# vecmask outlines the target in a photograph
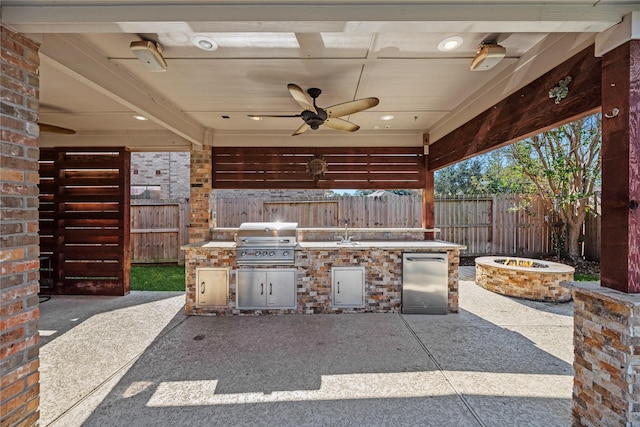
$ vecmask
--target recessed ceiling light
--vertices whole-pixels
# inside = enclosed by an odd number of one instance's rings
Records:
[[[394,119],[394,116],[389,114],[390,115],[385,115],[381,116],[381,120],[388,121]]]
[[[262,117],[258,116],[250,116],[248,117],[252,120],[258,121],[262,120]]]
[[[203,50],[210,51],[214,51],[218,49],[218,45],[211,37],[205,36],[199,35],[201,36],[195,36],[192,40],[194,45],[199,48]]]
[[[140,121],[145,121],[149,119],[144,116],[140,115],[134,115],[133,118]]]
[[[443,52],[450,51],[456,49],[462,45],[463,43],[463,38],[459,36],[453,36],[443,39],[438,45],[438,50],[443,51]]]

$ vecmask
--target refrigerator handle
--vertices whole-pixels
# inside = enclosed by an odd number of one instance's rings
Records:
[[[407,261],[418,262],[445,262],[444,258],[424,257],[407,257],[406,259]]]

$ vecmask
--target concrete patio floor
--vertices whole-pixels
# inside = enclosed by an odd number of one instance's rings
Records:
[[[473,284],[473,267],[462,267],[460,287],[460,313],[441,316],[385,314],[302,315],[245,317],[188,317],[183,314],[184,293],[133,292],[124,298],[55,296],[41,305],[41,426],[350,426],[571,426],[573,305],[568,303],[558,305],[515,300],[491,293]]]

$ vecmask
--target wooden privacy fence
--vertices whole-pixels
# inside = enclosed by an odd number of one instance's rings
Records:
[[[299,227],[342,227],[347,220],[350,227],[421,227],[421,199],[420,195],[402,196],[391,195],[383,197],[342,196],[319,200],[303,201],[276,201],[253,197],[249,198],[218,198],[217,203],[216,214],[218,227],[236,227],[245,222],[276,221],[285,221],[298,222]]]
[[[441,230],[437,238],[468,246],[465,255],[478,255],[495,254],[532,256],[552,253],[550,224],[541,200],[534,199],[526,210],[513,209],[521,202],[520,196],[504,195],[490,195],[477,197],[435,198],[435,226]],[[309,201],[276,201],[258,198],[217,198],[216,214],[218,227],[236,227],[243,222],[268,221],[287,221],[298,222],[300,227],[341,227],[347,220],[350,227],[395,228],[421,228],[422,199],[419,194],[405,196],[387,195],[380,197],[356,196],[345,196]],[[591,259],[599,259],[599,226],[594,220],[586,226],[585,253]]]
[[[484,197],[435,199],[435,216],[436,226],[442,230],[438,238],[467,246],[466,255],[501,254],[511,254],[530,255],[551,253],[552,249],[550,243],[550,227],[546,219],[546,214],[541,200],[535,198],[526,210],[515,209],[522,199],[518,196],[493,195]]]
[[[147,200],[132,200],[131,211],[131,263],[172,263],[176,262],[182,265],[184,261],[184,251],[180,250],[181,246],[188,243],[187,219],[189,214],[189,203],[166,202]]]

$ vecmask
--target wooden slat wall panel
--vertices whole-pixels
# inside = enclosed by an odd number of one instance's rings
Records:
[[[38,210],[39,216],[40,261],[40,281],[41,293],[48,294],[53,291],[53,284],[54,272],[58,270],[57,259],[54,255],[55,244],[56,240],[54,235],[56,228],[55,217],[56,219],[54,198],[56,193],[55,179],[56,173],[54,163],[54,158],[55,154],[53,150],[40,149],[39,172],[40,176],[39,181],[39,206]]]
[[[61,148],[43,149],[41,155],[40,239],[42,255],[51,257],[53,270],[53,293],[64,294],[122,295],[129,293],[130,247],[129,229],[130,225],[130,153],[124,148],[87,149]]]
[[[315,188],[332,189],[420,189],[425,187],[424,173],[425,161],[422,147],[346,148],[315,148],[263,147],[259,152],[250,147],[213,147],[212,152],[212,180],[213,188],[223,189],[311,189]],[[306,170],[308,161],[315,156],[322,156],[327,163],[328,167],[325,176],[315,181]]]

